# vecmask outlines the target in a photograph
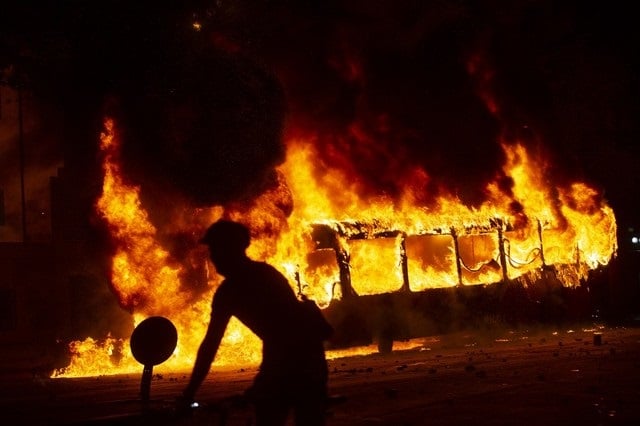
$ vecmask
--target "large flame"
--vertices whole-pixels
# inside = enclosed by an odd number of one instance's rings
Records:
[[[219,206],[192,211],[200,225],[189,231],[199,235],[207,224],[225,214],[246,224],[254,230],[278,229],[253,241],[248,254],[266,260],[284,272],[297,292],[302,291],[323,306],[340,297],[340,273],[334,250],[317,248],[313,230],[320,226],[337,236],[338,249],[349,253],[349,265],[354,291],[362,295],[397,291],[403,286],[402,256],[405,260],[410,291],[419,291],[431,288],[486,283],[538,274],[542,266],[555,266],[558,278],[565,286],[577,286],[592,269],[608,263],[617,250],[615,217],[613,212],[594,189],[579,181],[566,186],[554,186],[548,181],[544,159],[532,156],[521,143],[502,144],[506,159],[502,172],[513,180],[508,192],[495,181],[486,187],[486,202],[473,208],[464,205],[453,195],[441,196],[427,207],[417,201],[425,198],[419,192],[429,178],[426,172],[418,167],[407,167],[405,192],[399,197],[362,197],[361,183],[340,168],[317,162],[315,136],[290,138],[287,142],[287,160],[279,169],[279,184],[255,200],[251,209],[239,211]],[[210,274],[208,290],[195,298],[181,285],[181,266],[171,263],[139,198],[139,188],[126,184],[122,178],[118,159],[119,143],[113,120],[106,120],[100,146],[104,155],[104,187],[96,208],[108,224],[117,247],[113,260],[112,282],[123,305],[132,308],[136,325],[148,316],[161,315],[170,319],[178,329],[178,346],[172,357],[159,367],[175,371],[190,369],[209,319],[211,297],[220,280],[214,273]],[[138,371],[140,366],[131,355],[128,342],[110,338],[103,343],[90,339],[72,344],[73,357],[70,366],[54,373],[59,376],[88,376]],[[260,341],[238,321],[232,321],[216,359],[216,366],[256,365],[260,358]],[[276,206],[287,196],[293,199],[294,210],[287,217]],[[341,356],[342,352],[329,352],[328,357]]]

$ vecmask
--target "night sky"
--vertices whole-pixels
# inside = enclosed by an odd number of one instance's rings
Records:
[[[16,136],[8,131],[15,120],[7,104],[16,93],[8,89],[21,83],[30,106],[28,171],[34,175],[62,161],[87,183],[100,178],[96,139],[105,113],[115,117],[122,135],[125,172],[131,181],[142,186],[144,202],[159,205],[177,194],[198,206],[249,199],[274,183],[274,168],[285,160],[284,142],[287,136],[321,134],[319,161],[351,168],[372,195],[399,193],[407,167],[421,165],[429,174],[424,203],[446,188],[470,206],[482,201],[484,185],[495,177],[503,160],[498,138],[523,141],[550,158],[552,179],[557,182],[583,180],[598,188],[613,207],[621,225],[640,224],[637,208],[638,190],[638,51],[633,41],[635,18],[628,3],[619,1],[589,5],[581,1],[344,1],[181,1],[151,2],[115,1],[78,1],[22,2],[3,7],[0,19],[0,66],[3,84],[0,188],[13,184]],[[480,93],[490,93],[500,113],[491,114]],[[95,192],[100,185],[89,183],[78,191]]]

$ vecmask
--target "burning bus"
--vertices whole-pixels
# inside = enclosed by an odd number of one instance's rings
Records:
[[[404,192],[396,197],[363,197],[359,183],[337,168],[325,168],[319,175],[314,146],[305,139],[292,139],[287,142],[287,161],[278,168],[276,184],[246,205],[204,208],[174,207],[172,227],[156,228],[140,199],[139,188],[123,179],[118,156],[119,140],[116,123],[107,119],[101,139],[104,179],[102,196],[96,201],[96,210],[109,229],[114,248],[110,281],[120,304],[130,312],[136,325],[150,316],[164,316],[175,324],[179,338],[175,352],[161,367],[175,371],[189,369],[209,319],[211,297],[220,282],[197,239],[210,223],[222,217],[244,223],[253,233],[248,256],[268,261],[288,277],[293,288],[317,302],[337,331],[328,348],[328,357],[334,357],[332,349],[360,348],[375,341],[382,352],[390,350],[393,341],[443,332],[497,315],[518,320],[554,307],[545,303],[569,289],[580,289],[591,273],[607,265],[617,251],[615,214],[598,192],[582,182],[553,186],[548,183],[544,165],[521,144],[503,144],[506,160],[502,173],[511,184],[490,183],[485,190],[486,199],[480,206],[468,207],[454,196],[442,194],[427,206],[418,202],[427,175],[421,168],[407,168]],[[88,339],[71,343],[71,364],[53,374],[67,376],[129,373],[138,369],[125,338],[110,336],[102,340]],[[216,358],[219,366],[257,363],[260,358],[260,340],[241,324],[232,319]],[[179,263],[165,242],[176,234],[188,249]]]
[[[366,203],[356,197],[335,204],[353,206],[347,211],[331,210],[324,220],[300,219],[306,228],[304,254],[298,261],[295,277],[300,292],[308,293],[324,307],[324,312],[337,331],[330,345],[335,348],[376,342],[382,351],[389,350],[393,340],[444,332],[460,327],[473,327],[484,321],[526,322],[531,321],[560,321],[566,318],[583,319],[589,315],[591,275],[600,273],[617,252],[616,222],[613,211],[599,193],[584,183],[574,182],[565,187],[549,185],[544,165],[520,144],[511,145],[503,144],[506,160],[502,170],[512,184],[508,192],[495,182],[486,187],[487,200],[477,208],[469,208],[452,196],[440,198],[430,209],[407,202],[415,198],[415,194],[405,194],[398,207],[390,202]],[[320,207],[346,190],[337,183],[348,181],[337,176],[324,178],[324,184],[334,185],[328,189],[309,185],[310,179],[299,177],[300,171],[285,169],[287,179],[295,193],[316,193]],[[290,155],[302,163],[306,160],[297,152]],[[300,203],[303,210],[307,208],[308,196]],[[348,198],[358,190],[347,191]]]
[[[507,323],[560,321],[564,319],[582,320],[591,313],[590,305],[583,300],[579,312],[568,312],[567,304],[587,291],[588,279],[579,271],[585,267],[580,260],[581,250],[575,249],[573,263],[552,265],[546,262],[544,235],[555,232],[538,221],[534,224],[538,240],[526,242],[519,238],[520,232],[501,219],[493,219],[485,227],[473,226],[459,231],[455,228],[425,230],[409,235],[403,231],[383,228],[380,223],[366,224],[355,221],[313,224],[311,234],[316,249],[309,255],[313,275],[330,272],[339,279],[332,284],[330,301],[324,312],[337,331],[329,345],[335,348],[376,343],[380,352],[391,352],[393,340],[443,333],[460,328],[477,326],[489,320]],[[367,283],[367,272],[353,271],[351,265],[352,256],[376,259],[371,264],[359,263],[370,274],[381,276],[389,284],[382,292]],[[439,266],[443,269],[436,281],[422,271]],[[305,291],[298,273],[296,279],[299,292]]]

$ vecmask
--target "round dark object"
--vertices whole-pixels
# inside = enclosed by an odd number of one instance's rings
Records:
[[[175,349],[177,342],[177,330],[170,320],[164,317],[158,316],[154,316],[143,320],[134,330],[131,336],[130,345],[134,358],[143,365],[150,366],[160,364],[169,358]]]

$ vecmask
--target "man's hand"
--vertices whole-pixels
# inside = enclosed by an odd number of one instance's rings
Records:
[[[195,402],[194,402],[193,398],[194,397],[184,393],[177,397],[175,403],[175,408],[176,414],[180,417],[184,417],[192,414],[192,410],[194,407]]]

